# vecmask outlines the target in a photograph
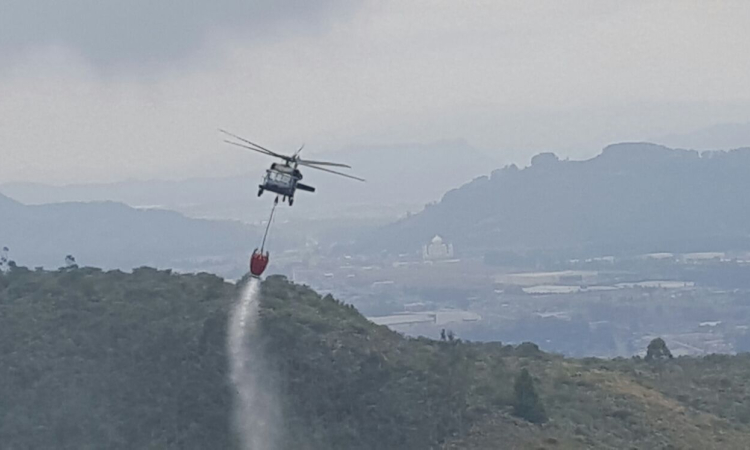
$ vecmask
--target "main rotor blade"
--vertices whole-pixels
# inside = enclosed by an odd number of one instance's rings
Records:
[[[313,165],[309,165],[305,167],[307,167],[338,175],[348,178],[364,182],[367,180],[357,177],[353,176],[339,172],[324,168],[315,166]]]
[[[301,159],[297,161],[299,162],[299,164],[311,166],[313,165],[322,166],[330,166],[337,167],[350,168],[352,167],[346,164],[321,161],[307,160]]]
[[[227,140],[224,140],[224,142],[241,148],[258,152],[265,155],[280,158],[288,161],[288,157],[270,152],[239,143]]]
[[[264,151],[271,155],[284,159],[289,159],[289,157],[272,151],[260,145],[239,136],[222,129],[219,129],[219,131],[230,136],[258,148],[254,150],[260,149]]]
[[[305,144],[302,144],[300,148],[295,152],[294,157],[295,159],[296,157],[299,162],[298,156],[304,148]]]

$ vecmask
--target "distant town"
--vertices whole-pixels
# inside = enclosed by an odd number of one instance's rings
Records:
[[[460,258],[453,244],[436,235],[423,245],[421,254],[402,254],[397,257],[359,257],[348,255],[322,257],[317,253],[288,252],[277,265],[294,281],[334,295],[358,308],[373,321],[408,335],[438,337],[443,329],[453,330],[462,339],[516,343],[533,340],[547,350],[576,356],[589,355],[608,357],[637,355],[645,351],[645,345],[656,336],[666,337],[675,355],[697,355],[715,353],[731,353],[750,350],[748,327],[750,316],[750,286],[742,286],[746,281],[732,277],[733,273],[750,270],[750,252],[653,253],[623,257],[606,256],[583,259],[560,260],[530,268],[491,263],[480,257]]]

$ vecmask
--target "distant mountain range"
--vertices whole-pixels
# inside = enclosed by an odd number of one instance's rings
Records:
[[[245,206],[244,212],[250,210],[250,215],[261,210],[248,209],[253,206],[249,201],[257,190],[257,177],[239,176],[222,178],[193,178],[179,181],[163,180],[131,180],[112,183],[80,184],[58,186],[36,183],[11,183],[0,185],[0,192],[26,204],[43,204],[67,202],[119,202],[137,208],[155,208],[176,211],[193,217],[228,218],[240,219],[249,217],[234,217],[234,211],[241,205]],[[267,205],[263,205],[262,211],[267,211]]]
[[[31,267],[42,266],[54,268],[64,265],[65,255],[72,254],[81,265],[128,269],[144,265],[167,266],[187,270],[212,270],[226,274],[239,270],[238,276],[244,272],[244,262],[257,242],[259,234],[254,228],[235,222],[192,219],[171,211],[135,209],[120,203],[108,202],[78,203],[65,203],[27,206],[0,194],[0,246],[9,246],[11,259],[16,259],[19,264]]]
[[[659,137],[653,140],[660,143],[671,147],[698,150],[706,150],[729,149],[750,147],[750,123],[723,123],[681,134],[672,134]]]
[[[367,183],[351,183],[324,175],[319,175],[314,171],[308,171],[310,178],[315,178],[315,182],[321,193],[321,202],[354,202],[364,204],[408,204],[417,205],[419,209],[426,203],[438,200],[446,191],[460,186],[478,176],[486,174],[493,168],[499,166],[497,162],[464,140],[453,140],[426,144],[409,144],[386,146],[370,146],[352,147],[329,155],[325,155],[325,159],[345,162],[353,167],[352,172],[367,179]]]
[[[609,146],[597,157],[584,161],[561,161],[552,153],[536,155],[529,167],[522,169],[510,166],[473,181],[444,195],[441,201],[416,214],[385,227],[360,242],[361,248],[371,251],[414,252],[437,233],[454,244],[457,253],[480,253],[489,250],[503,249],[523,252],[539,250],[570,251],[600,254],[654,251],[690,251],[750,247],[750,149],[704,153],[674,149],[647,143],[624,143]]]
[[[337,161],[351,164],[351,173],[368,179],[365,184],[309,169],[303,170],[305,182],[317,187],[317,194],[301,194],[293,209],[286,211],[284,217],[319,220],[334,219],[340,217],[375,217],[391,221],[409,211],[418,211],[426,203],[437,200],[447,191],[489,171],[497,163],[464,141],[447,141],[424,145],[407,145],[352,147],[333,153],[310,156],[311,158]],[[259,169],[246,175],[220,178],[193,178],[180,181],[134,180],[112,183],[57,186],[34,183],[7,183],[0,186],[0,192],[28,204],[85,201],[117,201],[136,207],[155,207],[176,211],[192,217],[237,220],[257,222],[266,218],[271,197],[259,202],[255,197],[264,169]],[[269,164],[274,161],[257,156],[258,160]]]

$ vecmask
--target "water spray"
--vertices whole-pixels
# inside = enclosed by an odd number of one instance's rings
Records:
[[[231,315],[228,332],[228,343],[230,359],[230,377],[235,390],[234,425],[239,435],[242,450],[274,450],[277,444],[280,419],[279,405],[276,396],[272,376],[266,361],[260,339],[259,316],[260,279],[251,277],[243,289]]]

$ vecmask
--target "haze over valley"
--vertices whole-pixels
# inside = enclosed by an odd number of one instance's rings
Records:
[[[0,448],[5,449],[225,449],[234,450],[747,449],[750,441],[750,95],[750,3],[738,0],[622,1],[607,0],[458,2],[447,0],[221,0],[196,2],[0,0]]]
[[[359,196],[359,188],[329,195],[342,200],[324,217],[303,214],[324,199],[310,195],[276,217],[271,242],[275,250],[271,270],[346,300],[377,321],[408,334],[436,337],[447,327],[472,340],[514,342],[535,341],[543,348],[570,355],[629,356],[641,352],[650,337],[666,334],[679,343],[678,354],[732,353],[750,349],[745,322],[750,316],[744,305],[750,268],[749,188],[750,150],[704,151],[673,149],[644,142],[608,145],[597,157],[583,161],[561,160],[551,152],[535,156],[528,167],[506,166],[466,182],[420,210],[397,218],[387,215],[388,198],[401,198],[382,183],[383,192],[361,198],[362,204],[344,199]],[[63,265],[63,256],[73,253],[79,264],[127,270],[146,265],[191,272],[206,271],[237,279],[247,270],[247,257],[265,226],[265,214],[244,211],[254,222],[196,219],[154,208],[136,209],[112,202],[66,203],[26,206],[5,198],[2,207],[7,213],[5,241],[16,260],[31,267]],[[208,208],[219,205],[210,199],[223,197],[234,211],[255,200],[254,186],[244,178],[69,187],[61,190],[45,186],[7,185],[9,192],[19,192],[38,202],[51,192],[64,196],[131,196],[130,200],[172,195],[190,196]],[[427,170],[411,177],[416,183],[428,183],[435,173]],[[462,143],[444,143],[445,155]],[[412,166],[394,172],[403,177]],[[413,152],[421,158],[427,151],[420,148]]]

